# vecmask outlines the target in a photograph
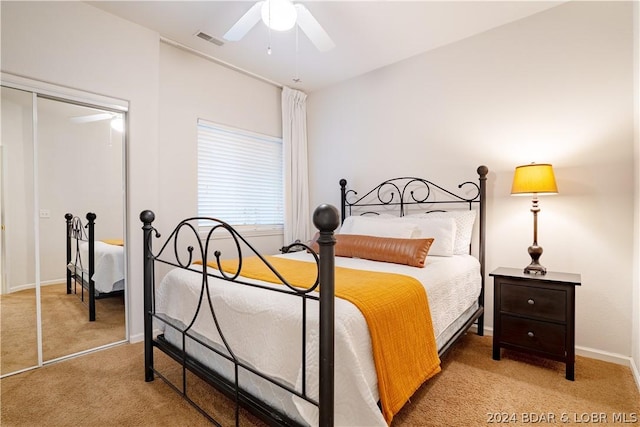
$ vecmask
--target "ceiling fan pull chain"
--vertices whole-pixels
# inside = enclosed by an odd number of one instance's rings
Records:
[[[270,55],[271,55],[272,52],[271,47],[271,34],[272,28],[271,30],[271,25],[268,25],[268,45],[267,54]],[[268,11],[269,23],[271,23],[271,3],[272,2],[268,1]]]

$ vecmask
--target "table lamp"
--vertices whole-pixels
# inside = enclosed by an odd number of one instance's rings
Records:
[[[532,163],[527,165],[517,166],[514,175],[511,193],[513,195],[532,195],[532,204],[531,211],[533,214],[533,244],[528,248],[528,252],[531,258],[531,263],[524,269],[524,273],[529,274],[546,274],[546,269],[538,262],[543,250],[537,243],[537,215],[540,210],[538,203],[538,194],[554,194],[558,192],[553,169],[551,164],[540,164]]]

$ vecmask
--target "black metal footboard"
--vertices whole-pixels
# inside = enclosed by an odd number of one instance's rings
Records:
[[[96,300],[124,295],[124,290],[117,290],[109,292],[102,292],[97,289],[93,277],[96,272],[95,239],[95,221],[98,216],[90,211],[86,216],[87,223],[83,224],[82,219],[69,213],[65,214],[66,226],[66,286],[67,294],[78,294],[76,285],[80,285],[79,297],[82,302],[87,304],[89,313],[89,321],[96,321]],[[86,260],[80,256],[80,243],[86,243],[88,248]]]
[[[66,256],[67,286],[67,294],[71,294],[73,290],[72,284],[73,280],[81,284],[81,294],[80,298],[84,302],[85,288],[87,291],[89,314],[89,321],[95,321],[96,317],[95,302],[96,297],[95,292],[95,283],[92,279],[95,272],[95,257],[94,253],[95,245],[95,237],[94,230],[96,214],[90,212],[86,214],[87,223],[84,227],[80,218],[69,213],[65,214],[66,224]],[[82,260],[79,256],[79,245],[82,240],[88,242],[88,260]],[[84,262],[88,262],[88,276],[84,276]],[[72,259],[72,248],[75,244],[75,259]],[[80,273],[77,272],[79,267]]]
[[[148,210],[141,213],[140,218],[143,223],[144,277],[145,381],[153,381],[156,375],[165,380],[188,401],[216,425],[221,425],[190,397],[184,379],[181,389],[172,384],[154,366],[154,348],[160,350],[182,366],[183,372],[188,370],[219,390],[235,403],[235,423],[239,426],[240,414],[239,410],[241,406],[271,425],[300,425],[278,408],[259,399],[241,387],[239,380],[239,370],[244,370],[318,407],[320,426],[332,426],[334,422],[334,250],[335,241],[334,230],[339,226],[339,214],[337,209],[330,205],[321,205],[314,212],[313,221],[319,232],[319,257],[312,252],[316,260],[318,272],[316,282],[307,289],[300,289],[293,286],[233,228],[224,222],[211,218],[189,218],[181,221],[161,246],[157,253],[153,252],[152,240],[161,236],[153,226],[155,214]],[[283,293],[299,299],[302,309],[302,390],[298,389],[260,372],[237,356],[228,344],[218,322],[210,293],[209,280],[223,280],[262,289],[267,287],[246,281],[241,275],[243,248],[247,248],[251,256],[258,256],[264,263],[282,282],[278,289],[267,288],[271,291]],[[156,262],[195,272],[202,276],[202,284],[197,310],[190,324],[178,325],[156,310]],[[306,371],[305,341],[307,304],[309,300],[319,301],[319,388],[317,401],[309,397],[305,383]],[[232,364],[234,368],[230,378],[212,369],[187,352],[185,343],[187,338]],[[225,273],[221,267],[221,252],[212,248],[215,232],[228,233],[237,249],[238,269],[235,274]],[[201,308],[208,306],[222,343],[212,344],[191,330]],[[181,348],[168,341],[163,333],[154,337],[154,322],[159,322],[181,334],[183,344]],[[186,253],[178,251],[184,241],[182,230],[195,242],[193,246],[186,246]],[[193,268],[195,246],[199,251],[201,267]],[[206,237],[200,238],[202,223],[208,223]],[[299,246],[308,249],[303,243],[296,243],[286,248]]]

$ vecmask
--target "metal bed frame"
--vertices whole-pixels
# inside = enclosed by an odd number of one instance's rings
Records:
[[[478,308],[467,321],[439,351],[439,356],[443,356],[460,337],[476,322],[479,336],[484,336],[484,301],[485,279],[485,258],[486,254],[485,241],[486,217],[486,177],[489,169],[483,165],[476,168],[479,177],[478,183],[467,181],[458,185],[458,189],[469,188],[472,195],[466,196],[454,193],[426,179],[414,177],[403,177],[390,179],[381,183],[362,196],[357,198],[358,193],[352,189],[347,190],[347,179],[340,179],[341,195],[341,217],[343,222],[346,217],[356,214],[363,215],[378,215],[382,213],[393,213],[400,217],[407,215],[412,206],[418,207],[420,211],[425,213],[443,211],[442,207],[448,207],[474,209],[474,205],[478,205],[478,225],[477,256],[480,264],[481,282],[481,292],[478,299]],[[469,248],[469,253],[472,253],[473,241]]]
[[[77,294],[77,288],[71,284],[79,284],[81,288],[79,299],[84,303],[86,298],[88,301],[89,321],[96,321],[96,300],[109,297],[120,296],[124,294],[124,290],[120,290],[107,293],[96,291],[95,286],[95,282],[91,279],[94,275],[95,271],[95,235],[94,231],[95,227],[95,221],[97,217],[95,213],[90,212],[86,214],[87,224],[83,225],[81,218],[70,213],[65,214],[66,226],[66,272],[67,294]],[[80,256],[79,245],[83,241],[88,243],[88,260],[82,260]],[[72,250],[75,246],[75,258],[72,259]],[[88,268],[88,274],[84,273],[85,264]]]
[[[477,170],[480,182],[464,182],[457,187],[471,187],[473,194],[468,197],[458,195],[424,179],[408,177],[387,180],[356,200],[348,201],[358,193],[346,189],[346,180],[341,180],[341,211],[330,205],[321,205],[313,212],[313,223],[319,231],[319,257],[311,250],[317,264],[318,275],[315,283],[308,289],[301,290],[292,286],[233,227],[218,219],[194,217],[183,220],[174,229],[154,255],[152,240],[161,236],[153,225],[155,214],[147,209],[139,215],[143,224],[144,276],[145,382],[153,381],[156,375],[161,378],[214,424],[222,425],[190,397],[186,379],[188,370],[233,400],[235,411],[235,424],[239,426],[241,406],[271,426],[300,425],[296,421],[242,389],[239,384],[239,370],[246,370],[303,399],[319,408],[319,425],[323,427],[334,426],[334,310],[335,230],[340,225],[340,212],[343,219],[362,208],[367,209],[364,213],[373,213],[372,207],[392,208],[399,207],[400,215],[406,215],[410,205],[428,206],[445,204],[472,209],[477,205],[479,214],[478,256],[482,278],[478,309],[439,352],[441,356],[476,322],[478,335],[483,335],[484,325],[485,204],[487,167],[481,165]],[[309,397],[304,381],[301,390],[294,389],[278,380],[261,373],[238,358],[227,344],[214,312],[208,285],[209,276],[249,286],[265,287],[244,281],[240,275],[243,247],[249,248],[250,255],[257,255],[279,278],[284,286],[272,291],[285,293],[299,298],[302,305],[302,333],[304,338],[307,326],[305,312],[308,299],[318,300],[320,309],[319,390],[317,401]],[[195,271],[203,276],[198,307],[190,325],[174,325],[166,316],[155,312],[155,263]],[[206,366],[184,351],[186,337],[234,364],[233,380],[229,380]],[[223,349],[214,347],[190,331],[199,311],[208,305],[224,345]],[[220,267],[221,252],[213,248],[215,231],[225,231],[232,239],[238,254],[238,271],[234,274],[223,273]],[[181,366],[183,380],[179,388],[154,367],[154,348],[162,351]],[[168,342],[163,333],[154,337],[154,320],[176,330],[182,335],[182,349]],[[197,254],[202,261],[202,270],[193,269],[194,246],[186,246],[186,253],[179,250],[184,239],[178,236],[184,231],[196,240]],[[201,239],[198,225],[207,220],[212,224],[205,238]],[[297,242],[283,248],[283,252],[299,249],[310,249],[307,245]],[[305,353],[306,341],[302,341],[302,378],[306,378]],[[207,267],[207,262],[217,264],[217,269]],[[322,291],[314,292],[320,283]],[[413,189],[418,184],[422,190]]]

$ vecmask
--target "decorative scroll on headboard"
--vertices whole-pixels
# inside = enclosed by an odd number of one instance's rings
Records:
[[[411,206],[416,206],[422,211],[445,210],[449,208],[458,209],[462,208],[473,209],[474,204],[482,205],[483,195],[483,185],[489,169],[485,166],[480,166],[477,171],[479,175],[480,184],[470,181],[465,181],[457,186],[458,192],[451,191],[427,179],[415,177],[401,177],[389,179],[381,183],[363,195],[359,197],[357,192],[351,189],[346,189],[347,183],[346,179],[340,179],[341,193],[342,220],[349,216],[356,214],[360,215],[388,213],[398,216],[407,215]]]

